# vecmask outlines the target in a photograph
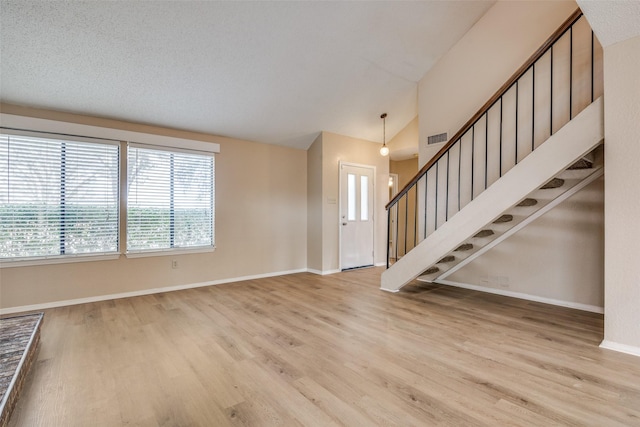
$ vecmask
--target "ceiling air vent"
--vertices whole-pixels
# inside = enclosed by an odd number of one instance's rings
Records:
[[[447,133],[442,133],[434,135],[428,136],[427,140],[427,144],[429,145],[436,144],[444,142],[446,142],[448,139]]]

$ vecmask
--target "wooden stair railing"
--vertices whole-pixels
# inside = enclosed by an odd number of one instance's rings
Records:
[[[602,94],[602,48],[581,12],[578,8],[513,75],[418,172],[393,198],[387,205],[387,268],[419,243],[530,153]]]

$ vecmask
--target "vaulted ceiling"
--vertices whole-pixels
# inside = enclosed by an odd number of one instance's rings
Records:
[[[306,149],[321,130],[382,142],[380,114],[387,111],[387,140],[417,115],[417,83],[430,68],[485,12],[495,1],[337,2],[313,1],[290,2],[138,1],[1,1],[0,49],[1,59],[0,98],[2,102],[170,127]]]
[[[614,44],[640,35],[640,1],[636,0],[577,0],[578,4],[585,15],[603,47],[607,47]]]

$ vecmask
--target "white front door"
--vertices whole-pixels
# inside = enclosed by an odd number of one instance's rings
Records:
[[[341,270],[373,265],[374,261],[373,249],[374,245],[374,167],[358,166],[346,164],[340,164],[340,184],[341,188],[340,211],[341,245]]]

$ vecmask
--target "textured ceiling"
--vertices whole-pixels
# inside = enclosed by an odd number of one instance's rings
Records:
[[[0,35],[0,98],[3,102],[171,127],[306,149],[321,130],[382,142],[380,114],[387,111],[387,141],[417,115],[417,81],[484,13],[495,1],[353,2],[288,2],[136,1],[122,2],[100,1],[2,1]]]
[[[602,45],[606,47],[633,37],[640,36],[640,0],[576,0],[582,10]]]

